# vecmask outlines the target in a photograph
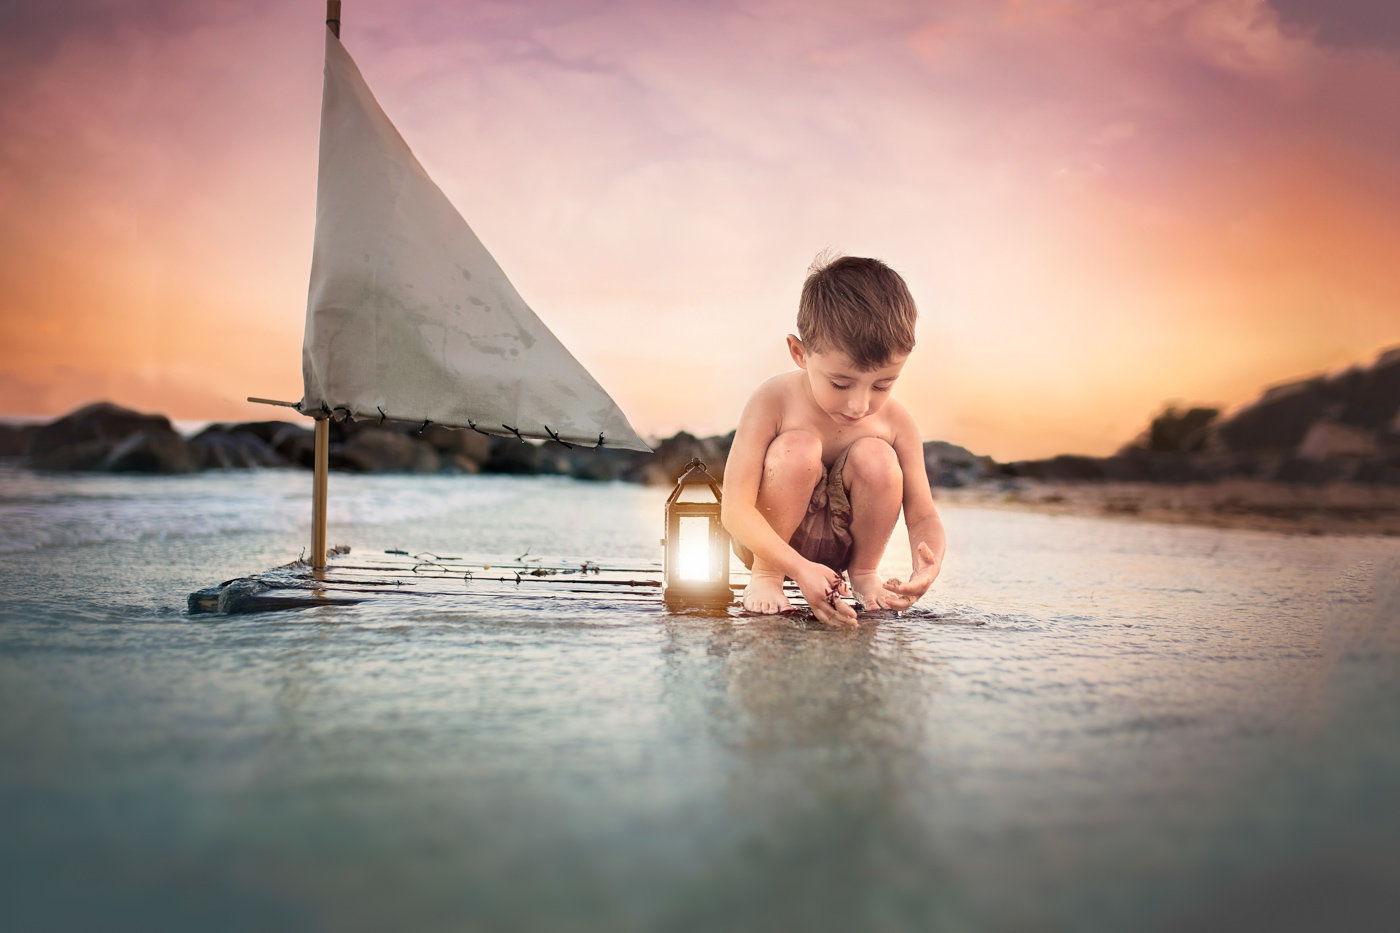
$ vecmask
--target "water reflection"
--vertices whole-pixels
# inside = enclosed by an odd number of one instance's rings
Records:
[[[893,620],[866,623],[854,630],[830,631],[785,617],[714,619],[674,616],[666,620],[664,700],[673,717],[710,735],[723,777],[721,831],[698,879],[677,893],[673,917],[681,926],[743,928],[867,927],[875,917],[899,927],[921,927],[950,920],[960,910],[952,875],[941,868],[945,856],[920,827],[927,823],[917,811],[931,802],[919,751],[937,740],[926,734],[927,709],[941,694],[942,664]]]

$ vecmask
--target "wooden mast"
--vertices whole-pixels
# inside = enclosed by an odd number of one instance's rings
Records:
[[[329,433],[330,416],[315,420],[314,437],[314,465],[311,556],[313,570],[322,570],[326,567],[327,539],[328,463]],[[327,0],[326,25],[338,39],[340,34],[341,0]]]

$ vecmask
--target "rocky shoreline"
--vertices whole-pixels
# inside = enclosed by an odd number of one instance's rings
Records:
[[[942,500],[982,506],[1001,506],[1309,532],[1400,534],[1400,349],[1383,353],[1372,365],[1276,386],[1226,418],[1215,408],[1166,409],[1136,438],[1110,457],[1063,455],[1045,459],[1002,463],[943,441],[927,441],[924,453],[931,484]],[[309,425],[278,421],[214,424],[185,439],[165,416],[138,412],[100,401],[45,424],[0,425],[0,458],[37,471],[185,473],[214,469],[312,468],[313,434]],[[334,472],[564,475],[587,480],[669,484],[692,457],[700,457],[720,479],[733,435],[697,437],[683,431],[659,442],[651,453],[528,442],[433,425],[332,422],[329,465]]]
[[[210,470],[273,468],[313,468],[314,442],[310,422],[266,421],[212,424],[188,438],[178,433],[166,415],[141,413],[106,401],[93,403],[43,424],[0,424],[0,458],[27,469],[54,472],[86,471],[179,474]],[[572,447],[552,441],[537,443],[434,425],[333,421],[330,426],[329,465],[332,472],[438,474],[495,473],[568,476],[588,480],[668,484],[692,457],[700,457],[720,476],[733,435],[699,438],[683,431],[660,442],[651,453],[608,448]]]

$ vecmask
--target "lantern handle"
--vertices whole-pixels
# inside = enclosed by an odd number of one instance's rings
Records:
[[[684,486],[691,485],[705,484],[709,486],[717,501],[722,501],[722,488],[718,480],[708,473],[706,466],[698,457],[692,457],[685,469],[678,477],[676,481],[676,487],[668,500],[668,506],[677,500]]]

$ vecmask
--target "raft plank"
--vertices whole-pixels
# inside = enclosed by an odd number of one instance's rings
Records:
[[[350,557],[348,548],[332,549],[324,570],[315,570],[310,561],[300,560],[260,574],[232,580],[190,594],[187,603],[190,614],[212,613],[231,614],[338,605],[351,606],[368,600],[477,597],[581,600],[660,604],[662,576],[661,562],[644,560],[572,561],[559,558],[520,558],[497,560],[408,551],[362,552]],[[738,594],[747,583],[747,571],[735,575],[730,587]]]

